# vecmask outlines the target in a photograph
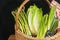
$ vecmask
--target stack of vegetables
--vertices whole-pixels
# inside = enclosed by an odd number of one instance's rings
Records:
[[[53,34],[53,33],[57,27],[58,25],[58,19],[56,19],[54,15],[55,15],[56,10],[56,6],[51,7],[50,10],[49,15],[48,13],[43,15],[43,13],[42,8],[39,8],[35,5],[33,5],[29,7],[26,13],[24,10],[26,9],[24,7],[19,14],[18,18],[19,16],[18,23],[19,21],[18,25],[19,23],[19,28],[21,32],[29,36],[34,36],[40,38],[44,38],[46,35],[47,34],[49,33],[46,31],[50,30],[48,31]],[[12,14],[14,17],[15,18],[17,10],[13,11],[12,10]]]

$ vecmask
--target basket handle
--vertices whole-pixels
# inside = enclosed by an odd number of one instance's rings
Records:
[[[17,12],[16,14],[16,18],[15,21],[16,19],[15,29],[18,30],[18,17],[20,12],[24,6],[29,0],[25,0],[19,7]],[[50,4],[49,0],[48,2],[47,0],[48,4]]]
[[[20,12],[24,6],[29,0],[25,0],[19,7],[17,12],[16,15],[16,22],[15,29],[18,30],[18,17]]]

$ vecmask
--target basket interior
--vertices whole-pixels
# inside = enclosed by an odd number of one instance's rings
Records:
[[[43,15],[47,13],[49,13],[50,9],[48,2],[45,0],[37,0],[39,1],[35,0],[30,0],[25,6],[25,13],[27,10],[30,6],[30,5],[34,5],[35,4],[38,8],[42,8],[43,12]]]

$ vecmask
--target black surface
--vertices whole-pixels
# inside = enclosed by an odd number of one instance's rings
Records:
[[[43,15],[47,13],[49,13],[50,9],[49,10],[49,6],[47,2],[48,1],[42,0],[40,0],[36,1],[38,0],[33,0],[32,2],[32,0],[28,2],[26,6],[25,4],[26,10],[31,6],[29,5],[34,5],[35,3],[37,7],[42,8],[43,12]]]
[[[14,27],[15,21],[11,13],[11,11],[15,10],[19,5],[20,3],[21,5],[22,0],[18,1],[19,0],[0,0],[0,40],[8,40],[8,38],[11,34],[15,34],[14,30],[15,32]]]
[[[0,0],[0,40],[8,40],[8,37],[12,34],[14,34],[14,30],[15,32],[14,27],[15,21],[11,13],[11,11],[15,10],[18,6],[19,8],[19,5],[24,1],[22,0]],[[38,0],[32,0],[34,1],[29,1],[25,6],[27,11],[27,8],[29,8],[29,6],[35,4],[40,8],[42,7],[44,14],[48,13],[49,11],[49,7],[46,1],[44,0],[40,0],[36,1]]]

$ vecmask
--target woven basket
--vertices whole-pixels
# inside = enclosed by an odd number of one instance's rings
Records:
[[[29,0],[25,0],[20,6],[18,9],[18,12],[16,14],[16,18],[15,31],[15,36],[16,40],[60,40],[60,32],[57,32],[54,36],[45,38],[36,38],[28,36],[22,33],[18,28],[18,19],[19,13],[24,6]]]

